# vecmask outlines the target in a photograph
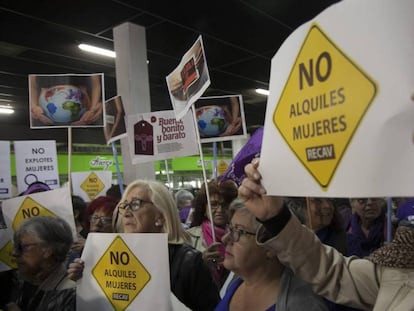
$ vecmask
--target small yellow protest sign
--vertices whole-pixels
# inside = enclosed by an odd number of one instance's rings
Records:
[[[83,189],[88,196],[90,200],[91,200],[95,199],[98,194],[103,190],[105,186],[98,176],[98,175],[92,172],[85,180],[81,185],[81,189]]]
[[[217,172],[219,176],[224,174],[226,171],[229,165],[225,160],[220,160],[217,165]]]
[[[92,274],[110,302],[116,311],[121,311],[126,309],[135,299],[150,280],[151,276],[144,266],[129,248],[119,235],[113,241],[92,270]]]
[[[13,230],[16,230],[24,219],[37,216],[48,216],[57,217],[56,214],[51,211],[45,207],[28,196],[24,199],[17,212],[13,220],[12,226]]]
[[[310,29],[302,45],[273,114],[273,122],[276,127],[292,151],[323,189],[327,189],[337,167],[358,126],[376,95],[378,87],[372,79],[325,34],[317,24],[313,24]]]

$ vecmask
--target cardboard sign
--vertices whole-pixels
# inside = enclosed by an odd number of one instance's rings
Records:
[[[34,140],[30,141],[14,141],[14,145],[17,185],[19,193],[20,193],[26,190],[31,183],[38,181],[46,183],[51,189],[59,188],[59,174],[57,160],[56,141],[48,140],[43,141],[41,140]]]
[[[10,142],[8,141],[0,141],[0,199],[10,198],[12,196],[11,189],[12,184],[11,181],[11,173],[10,162],[11,164],[10,155]]]
[[[193,103],[200,97],[210,84],[210,79],[204,51],[202,38],[200,35],[193,45],[183,56],[180,63],[166,78],[166,80],[170,96],[175,115],[178,120],[184,117]]]
[[[1,230],[0,241],[0,271],[9,270],[15,267],[10,257],[10,252],[12,249],[12,245],[11,240],[14,232],[25,219],[38,216],[45,216],[60,217],[67,221],[70,226],[71,227],[74,239],[76,239],[76,227],[74,222],[74,218],[72,205],[72,201],[69,187],[66,187],[58,189],[35,193],[2,201],[2,209],[5,222],[7,228]]]
[[[91,201],[97,197],[105,195],[107,190],[111,187],[112,183],[112,171],[94,171],[92,172],[73,172],[71,173],[73,193],[79,196],[87,202]]]
[[[85,266],[82,278],[78,281],[77,290],[77,310],[89,310],[92,304],[98,310],[114,310],[118,311],[125,310],[171,310],[168,251],[168,234],[132,233],[125,234],[89,233],[82,256]]]
[[[365,1],[343,1],[328,8],[313,20],[301,26],[286,40],[272,60],[272,67],[260,166],[264,184],[269,194],[295,196],[359,197],[372,196],[412,196],[414,185],[412,177],[414,173],[414,147],[413,138],[414,102],[410,100],[414,90],[414,37],[412,33],[414,22],[410,13],[414,11],[414,2],[405,0],[394,3],[385,0]]]
[[[132,163],[135,164],[184,156],[197,154],[199,153],[194,123],[191,113],[187,113],[180,121],[176,119],[173,110],[169,111],[163,111],[131,115],[127,115],[127,123],[128,141],[130,148]]]
[[[105,102],[105,122],[104,133],[107,144],[109,144],[126,136],[125,114],[125,110],[123,106],[123,102],[121,96],[116,96],[112,98]]]

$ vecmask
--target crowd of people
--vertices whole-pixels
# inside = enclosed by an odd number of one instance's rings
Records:
[[[396,202],[394,219],[393,242],[386,244],[386,201],[382,198],[360,198],[340,199],[309,197],[284,198],[267,196],[260,183],[259,160],[255,159],[246,168],[246,177],[240,187],[232,180],[219,181],[211,180],[196,193],[183,189],[174,194],[159,181],[137,180],[129,184],[121,194],[101,196],[85,203],[80,197],[72,196],[72,200],[76,237],[74,241],[68,223],[59,217],[37,216],[24,220],[14,233],[12,255],[17,265],[16,271],[0,272],[4,295],[0,301],[0,310],[76,310],[76,282],[83,278],[92,276],[83,274],[85,262],[80,258],[89,232],[102,233],[167,233],[171,293],[179,303],[174,310],[326,310],[334,311],[357,310],[414,310],[414,226],[413,222],[414,206],[412,198]]]

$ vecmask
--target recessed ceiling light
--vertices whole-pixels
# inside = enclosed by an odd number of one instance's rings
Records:
[[[79,44],[78,47],[82,50],[93,53],[105,56],[114,58],[116,57],[116,53],[114,51],[97,47],[91,45],[85,44]]]
[[[260,94],[268,96],[269,94],[269,90],[266,90],[264,89],[259,88],[255,90],[258,94]]]
[[[14,112],[14,111],[11,106],[4,106],[0,105],[0,114],[13,114]]]

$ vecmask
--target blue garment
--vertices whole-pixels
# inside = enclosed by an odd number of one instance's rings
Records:
[[[225,294],[225,295],[217,306],[216,305],[215,311],[227,311],[229,310],[230,302],[234,294],[238,287],[242,284],[243,280],[239,278],[238,278],[233,281],[233,282],[228,288]],[[276,311],[276,306],[275,304],[271,306],[265,311]]]

